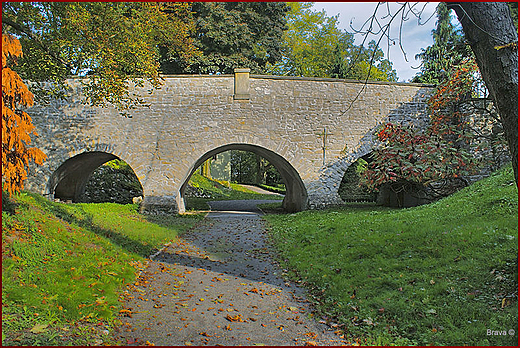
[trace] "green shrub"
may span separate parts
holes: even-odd
[[[131,204],[133,197],[143,196],[143,189],[137,177],[129,165],[125,162],[121,160],[115,159],[104,164],[94,171],[91,175],[87,184],[81,201],[91,203],[100,203],[109,202],[123,204]]]

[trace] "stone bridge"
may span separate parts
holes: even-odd
[[[337,192],[345,171],[352,162],[370,152],[374,142],[372,134],[375,127],[384,121],[411,122],[422,128],[427,120],[425,101],[432,90],[431,86],[410,83],[362,82],[349,80],[250,75],[248,69],[236,69],[234,75],[218,75],[206,76],[192,75],[164,76],[164,82],[161,88],[152,92],[149,87],[135,87],[130,89],[148,104],[130,111],[129,117],[122,116],[114,108],[91,107],[82,103],[80,85],[77,80],[70,80],[71,91],[67,99],[53,101],[48,105],[37,105],[28,110],[39,134],[33,142],[49,156],[43,166],[32,165],[26,185],[29,190],[40,193],[50,198],[78,201],[92,172],[103,163],[116,158],[122,159],[132,167],[144,190],[143,211],[183,212],[185,208],[183,196],[190,177],[199,165],[216,154],[233,149],[251,151],[269,160],[280,172],[287,190],[283,205],[289,211],[318,208],[342,202]]]

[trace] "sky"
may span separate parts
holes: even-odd
[[[436,22],[435,9],[438,3],[419,3],[417,6],[417,11],[424,9],[421,16],[421,23],[427,22],[419,26],[417,17],[410,15],[408,20],[404,22],[402,32],[402,45],[408,61],[406,61],[397,41],[395,45],[390,45],[390,51],[385,39],[382,40],[381,47],[385,53],[385,57],[393,63],[393,67],[396,71],[400,82],[409,81],[419,70],[411,67],[420,67],[421,61],[415,59],[415,55],[421,52],[421,48],[425,48],[429,46],[433,43],[431,32],[436,26]],[[329,17],[339,14],[339,22],[338,27],[352,33],[354,32],[350,26],[352,19],[352,26],[357,30],[361,29],[362,25],[373,13],[378,2],[316,2],[313,8],[319,11],[324,10]],[[400,16],[391,27],[390,37],[397,39],[399,36],[399,30]],[[388,14],[386,6],[379,8],[377,18],[383,23],[389,21],[383,17]],[[395,14],[400,5],[397,3],[389,3],[391,14]],[[362,34],[354,34],[355,44],[361,44],[363,40]],[[371,39],[378,41],[377,36],[372,36],[365,42],[365,47]]]

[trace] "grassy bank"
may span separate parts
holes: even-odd
[[[361,338],[361,344],[442,345],[516,345],[518,341],[517,325],[518,321],[518,194],[510,167],[445,199],[429,205],[409,209],[397,210],[362,204],[323,211],[309,211],[288,215],[271,215],[266,217],[272,225],[271,235],[281,255],[282,264],[289,276],[308,287],[324,320],[336,320],[347,337],[352,339]]]
[[[281,184],[279,184],[275,186],[271,186],[264,184],[258,184],[257,186],[263,189],[271,192],[280,194],[285,195],[286,193],[285,185]]]
[[[172,216],[155,220],[137,213],[137,205],[122,205],[110,203],[98,204],[67,204],[51,202],[37,195],[22,194],[15,197],[10,207],[2,207],[2,345],[87,345],[109,343],[109,331],[120,309],[119,295],[125,284],[134,280],[138,270],[143,267],[146,258],[156,250],[199,221],[200,216]]]
[[[260,200],[267,199],[273,200],[282,199],[284,198],[276,195],[260,194],[243,187],[241,185],[225,181],[211,180],[195,172],[190,179],[189,185],[193,187],[196,192],[190,196],[185,197],[186,210],[209,210],[208,202],[214,200],[243,200],[256,199]]]

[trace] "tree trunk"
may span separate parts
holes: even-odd
[[[201,175],[209,179],[212,179],[211,174],[211,159],[206,160],[201,166]]]
[[[262,162],[262,158],[260,155],[256,154],[255,153],[256,169],[256,175],[255,182],[257,185],[264,184],[265,184],[265,169]]]
[[[508,143],[514,172],[515,180],[518,188],[518,50],[517,46],[518,40],[518,34],[512,19],[507,2],[455,2],[448,4],[449,8],[454,9],[463,28],[466,39],[469,43],[475,55],[480,71],[492,98],[498,110]]]

